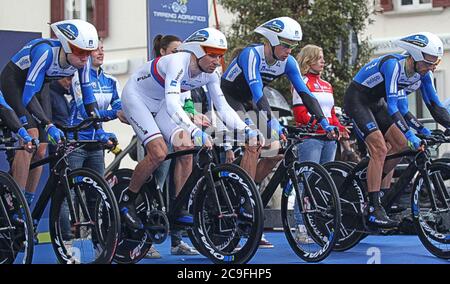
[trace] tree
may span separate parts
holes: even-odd
[[[255,42],[261,42],[262,37],[252,31],[258,26],[275,17],[288,16],[298,21],[302,27],[303,37],[299,47],[309,44],[314,44],[323,48],[326,64],[323,77],[331,83],[334,89],[336,105],[342,105],[342,98],[348,85],[359,68],[368,61],[371,51],[367,39],[359,38],[358,51],[356,63],[350,62],[350,49],[344,45],[343,58],[338,58],[337,54],[342,47],[342,43],[346,43],[352,29],[359,37],[370,22],[369,17],[371,13],[370,1],[364,0],[341,0],[337,1],[321,0],[218,0],[221,5],[236,16],[236,20],[232,23],[231,30],[227,34],[230,50]],[[279,90],[289,102],[291,102],[290,85],[288,80],[284,79],[275,81],[272,86]],[[296,56],[301,48],[297,48],[291,55]],[[233,58],[226,58],[228,62]]]

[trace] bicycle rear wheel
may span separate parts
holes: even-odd
[[[213,190],[203,176],[197,185],[197,192],[194,198],[193,210],[194,214],[194,225],[192,229],[200,247],[200,251],[215,263],[222,264],[234,264],[247,263],[255,254],[263,232],[264,218],[261,198],[253,181],[243,169],[233,164],[222,164],[212,168],[212,176],[214,184]]]
[[[0,171],[0,264],[11,264],[15,263],[30,264],[32,261],[34,246],[33,235],[34,229],[31,214],[25,198],[19,187],[12,177],[7,173]]]
[[[418,236],[423,245],[434,255],[440,258],[446,259],[450,259],[450,167],[448,164],[440,163],[433,163],[428,172],[428,176],[432,185],[432,189],[427,186],[422,175],[418,176],[414,183],[411,199],[412,216]]]
[[[49,225],[52,244],[57,258],[60,263],[111,263],[119,240],[120,228],[120,217],[117,203],[112,191],[103,178],[91,169],[81,168],[69,172],[67,178],[70,195],[70,200],[61,184],[59,185],[53,198],[51,204]],[[74,205],[75,213],[77,220],[70,220],[69,209],[69,201]]]
[[[281,212],[283,227],[288,243],[297,255],[304,260],[310,262],[317,262],[326,258],[332,250],[336,242],[338,237],[337,233],[341,222],[341,211],[338,192],[334,183],[327,171],[319,164],[312,162],[295,162],[294,164],[296,179],[298,184],[294,185],[294,178],[291,176],[283,192],[281,202]],[[294,206],[294,219],[290,218],[289,210]],[[298,204],[298,208],[299,212],[296,212],[295,204]],[[290,200],[291,193],[296,193],[294,194]]]

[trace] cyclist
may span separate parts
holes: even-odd
[[[263,88],[279,77],[286,75],[310,112],[315,115],[317,120],[330,138],[336,138],[337,132],[334,127],[330,126],[322,111],[319,103],[303,82],[298,64],[294,57],[290,55],[293,49],[297,47],[302,38],[302,32],[300,24],[292,18],[286,17],[279,17],[265,23],[256,28],[255,32],[264,36],[268,40],[263,44],[252,44],[244,48],[232,61],[223,75],[221,81],[221,86],[227,100],[234,110],[244,113],[253,110],[257,112],[257,118],[263,120],[258,122],[258,129],[262,130],[267,127],[267,138],[273,139],[270,148],[279,150],[279,138],[283,138],[283,128],[271,111],[268,99],[263,92]],[[257,184],[260,184],[282,158],[281,154],[262,159],[257,163],[262,149],[259,145],[246,147],[240,166],[247,171]],[[274,247],[263,236],[259,247]],[[247,113],[246,122],[250,125],[255,125]]]
[[[83,91],[83,100],[86,108],[91,116],[95,112],[96,104],[92,91],[88,72],[90,68],[89,56],[91,51],[96,49],[98,44],[98,35],[94,26],[82,20],[67,20],[51,24],[51,28],[58,39],[36,39],[29,42],[18,52],[13,56],[0,75],[2,89],[5,99],[17,114],[20,120],[31,136],[38,137],[41,142],[48,140],[54,144],[58,143],[64,135],[58,128],[54,126],[47,115],[50,111],[48,92],[44,91],[44,82],[72,75],[79,69],[81,76],[81,87]],[[19,150],[15,155],[12,165],[12,174],[22,189],[26,189],[27,202],[31,204],[42,170],[42,166],[29,172],[29,165],[32,159],[36,160],[41,159],[45,156],[47,143],[41,143],[35,155]],[[100,128],[99,134],[105,133]]]
[[[130,228],[137,229],[144,227],[136,215],[134,201],[141,187],[167,155],[167,147],[165,141],[172,144],[175,151],[190,149],[195,145],[203,145],[209,148],[213,147],[207,134],[197,127],[190,119],[183,109],[180,97],[182,91],[186,91],[206,85],[208,89],[208,93],[216,108],[220,117],[229,128],[245,131],[251,136],[255,137],[255,131],[251,131],[227,103],[220,88],[220,75],[216,69],[220,64],[220,60],[227,49],[227,40],[221,32],[213,28],[206,28],[197,31],[187,38],[179,48],[179,52],[154,59],[146,63],[133,74],[126,84],[122,96],[122,105],[129,122],[147,150],[147,155],[135,168],[128,189],[123,192],[119,200],[119,207],[125,221]],[[176,194],[180,192],[192,169],[192,155],[177,159],[174,172],[174,179]],[[175,223],[191,225],[193,221],[191,216],[181,208],[177,208]]]
[[[435,35],[428,32],[421,32],[404,37],[396,41],[397,45],[407,52],[403,54],[390,54],[379,57],[369,62],[358,72],[349,86],[344,97],[344,107],[363,136],[370,155],[367,176],[367,183],[369,195],[369,207],[368,222],[372,225],[385,228],[396,227],[397,223],[389,218],[381,204],[381,197],[380,190],[381,186],[389,188],[391,175],[382,181],[382,174],[392,172],[399,160],[384,161],[387,154],[399,152],[408,146],[413,149],[421,149],[421,141],[413,132],[410,127],[422,134],[427,135],[431,134],[430,130],[423,126],[408,109],[408,102],[407,95],[419,90],[426,105],[434,119],[446,128],[450,128],[450,116],[439,100],[433,81],[433,74],[443,55],[443,42]]]
[[[317,100],[303,82],[298,64],[294,57],[289,54],[297,47],[302,38],[302,31],[299,23],[288,17],[279,17],[265,23],[256,28],[255,32],[264,36],[268,40],[263,44],[252,44],[243,49],[232,61],[223,75],[221,81],[221,87],[229,104],[237,111],[246,112],[250,110],[263,111],[266,120],[258,128],[265,127],[269,128],[271,139],[278,140],[283,134],[283,130],[276,117],[272,115],[268,100],[263,91],[263,87],[285,74],[291,82],[310,112],[315,115],[318,121],[324,130],[331,133],[334,127],[330,126],[321,109]],[[280,157],[273,159],[262,159],[256,168],[260,150],[260,146],[246,148],[241,165],[257,183],[261,182],[278,162]],[[250,125],[254,122],[248,116],[245,121]],[[334,133],[329,136],[335,137]]]

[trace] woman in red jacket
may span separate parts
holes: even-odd
[[[312,92],[319,102],[323,112],[330,125],[338,127],[341,138],[348,138],[348,132],[346,128],[341,125],[335,113],[334,105],[333,90],[331,84],[321,78],[321,74],[324,68],[325,64],[322,48],[314,45],[306,45],[300,52],[297,57],[301,73],[308,88]],[[298,145],[298,153],[299,161],[312,161],[321,164],[334,160],[337,144],[337,140],[328,140],[326,136],[322,138],[308,138],[302,143]],[[293,89],[293,108],[295,120],[298,126],[304,126],[309,123],[311,116],[297,92]],[[313,242],[308,236],[304,227],[302,217],[299,212],[297,204],[295,204],[295,218],[297,226],[296,240],[302,243],[309,243]],[[319,124],[316,132],[326,134]],[[311,125],[314,126],[316,122]]]

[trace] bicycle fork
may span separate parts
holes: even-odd
[[[224,214],[221,207],[218,194],[212,173],[212,169],[211,168],[215,165],[211,163],[206,167],[204,169],[204,175],[206,179],[207,184],[209,188],[212,192],[214,197],[214,201],[216,205],[218,212],[218,219],[222,219],[226,217],[237,217],[237,215],[235,211],[234,213],[234,209],[225,188],[225,185],[222,180],[219,180],[219,189],[222,196],[224,197],[226,205],[227,208],[229,213],[228,214]]]
[[[94,225],[90,215],[87,205],[83,200],[82,194],[79,186],[75,186],[77,181],[74,182],[74,192],[82,211],[82,215],[89,221],[81,223],[81,218],[75,209],[75,206],[73,201],[68,179],[64,178],[59,180],[63,187],[69,209],[69,213],[71,218],[71,224],[76,226],[83,225]],[[68,173],[68,169],[64,170],[65,175],[66,177]],[[82,177],[76,177],[79,178],[84,178]]]
[[[438,208],[436,201],[436,192],[438,197],[442,204],[442,208],[448,210],[449,206],[446,199],[449,199],[449,194],[446,189],[441,173],[438,171],[430,172],[427,166],[426,169],[420,170],[422,176],[427,187],[429,192],[430,202],[433,210],[437,212]]]

